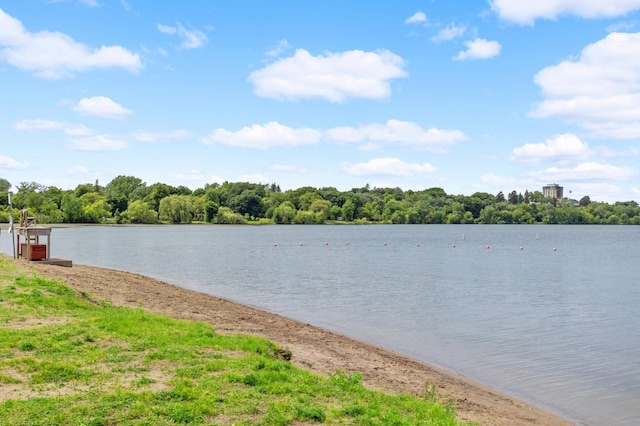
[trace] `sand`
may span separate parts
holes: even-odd
[[[52,279],[56,277],[78,291],[88,292],[95,301],[109,301],[116,305],[145,308],[154,312],[181,319],[204,321],[213,325],[217,332],[223,334],[246,334],[264,337],[292,351],[291,363],[322,375],[343,371],[350,373],[361,372],[365,386],[393,393],[401,393],[423,396],[426,384],[435,385],[438,395],[445,401],[453,400],[458,408],[458,417],[463,420],[472,421],[484,425],[568,425],[572,423],[454,373],[436,368],[403,355],[307,324],[223,299],[189,290],[136,274],[80,265],[68,268],[31,262],[28,266]],[[17,260],[26,265],[27,261]]]

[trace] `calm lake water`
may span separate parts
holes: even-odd
[[[581,424],[598,425],[640,425],[640,227],[625,226],[431,225],[322,226],[192,226],[98,226],[55,228],[52,233],[52,255],[70,259],[77,263],[135,272],[310,323],[382,346],[461,374]],[[0,241],[0,251],[11,255],[13,247],[4,227]]]

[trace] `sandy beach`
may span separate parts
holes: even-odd
[[[212,324],[217,332],[223,334],[248,334],[264,337],[292,351],[292,364],[324,375],[341,370],[349,373],[360,372],[363,376],[363,383],[367,386],[389,392],[422,395],[427,383],[436,387],[439,396],[445,401],[455,401],[460,419],[487,425],[566,425],[573,424],[544,411],[467,379],[463,376],[442,370],[391,351],[307,324],[223,299],[193,291],[137,274],[80,265],[68,268],[32,262],[29,266],[39,274],[59,279],[78,291],[88,292],[95,301],[109,301],[116,305],[145,308],[151,311],[182,319],[203,321]]]

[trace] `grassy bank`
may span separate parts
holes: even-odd
[[[135,309],[112,306],[106,302],[93,299],[90,294],[76,292],[62,283],[34,275],[24,264],[0,258],[0,423],[15,425],[124,425],[219,424],[260,425],[348,424],[365,425],[457,425],[454,406],[438,402],[434,391],[427,385],[423,399],[400,395],[390,395],[365,389],[358,374],[348,375],[337,372],[327,377],[321,377],[289,364],[289,352],[264,339],[241,335],[229,336],[217,334],[209,324],[177,320],[148,312],[142,307]]]

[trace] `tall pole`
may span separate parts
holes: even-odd
[[[12,196],[12,192],[10,191],[8,192],[9,214],[9,232],[11,235],[12,242],[13,246],[13,252],[14,260],[16,257],[15,233],[15,232],[13,224],[13,215]]]

